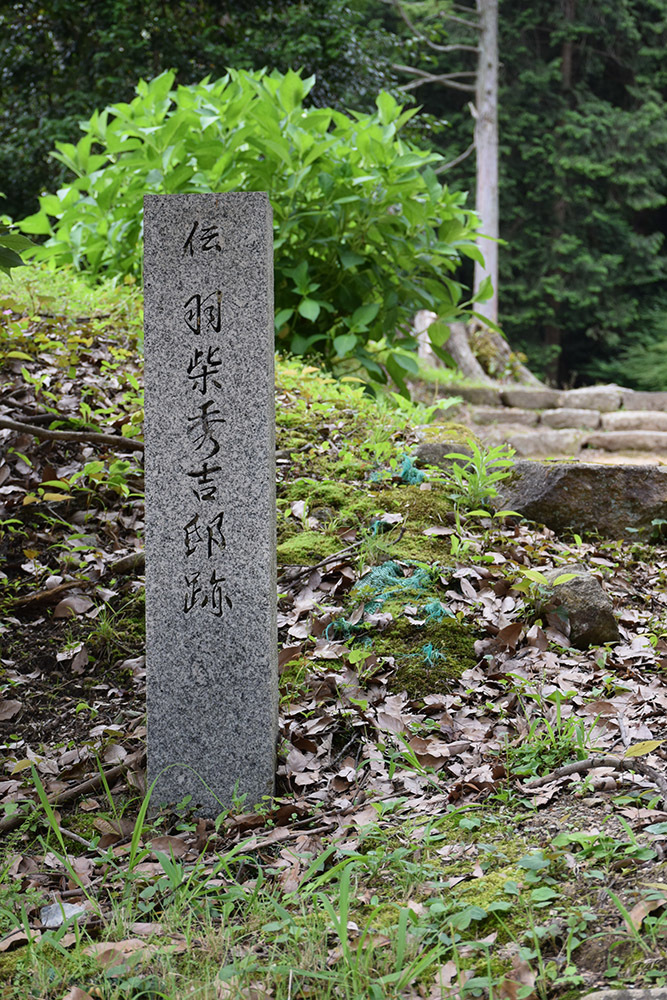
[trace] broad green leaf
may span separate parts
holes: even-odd
[[[523,575],[532,581],[544,585],[548,585],[549,583],[548,577],[543,573],[537,570],[531,568],[527,569],[522,568],[521,571]]]
[[[428,328],[428,336],[432,344],[438,347],[442,347],[452,335],[449,327],[446,323],[439,319],[436,319]]]
[[[546,886],[539,886],[531,891],[530,897],[533,902],[547,902],[559,898],[560,893],[556,890]]]
[[[8,273],[13,268],[24,265],[24,263],[20,256],[12,250],[5,248],[0,245],[0,269]]]
[[[375,102],[379,112],[382,124],[387,124],[395,118],[398,107],[398,103],[392,95],[387,92],[383,91],[377,96]]]
[[[494,291],[492,282],[490,276],[487,275],[482,281],[478,290],[474,296],[472,302],[482,302],[490,300],[493,296]],[[467,253],[468,256],[474,256],[462,247],[461,248],[461,252]],[[481,263],[484,264],[483,257]]]
[[[46,214],[42,212],[38,212],[21,220],[20,227],[23,232],[39,235],[48,235],[51,231],[51,225]]]
[[[15,251],[19,252],[34,246],[33,242],[26,237],[16,233],[4,231],[0,231],[0,245]]]
[[[301,301],[298,307],[298,313],[305,318],[313,322],[318,319],[321,309],[320,304],[314,300],[306,298]]]
[[[358,266],[364,263],[366,258],[358,254],[344,249],[339,251],[339,257],[344,269],[348,270],[353,267]]]
[[[557,586],[565,583],[577,577],[577,573],[565,573],[557,576],[552,582],[552,586]]]
[[[370,303],[361,306],[354,311],[351,318],[351,325],[355,328],[361,328],[365,327],[375,319],[379,311],[380,307],[379,303]]]
[[[351,353],[357,345],[357,337],[353,334],[349,333],[336,336],[333,342],[334,349],[336,352],[337,356],[342,357]]]
[[[279,329],[290,319],[294,312],[294,310],[290,308],[280,310],[278,313],[276,313],[274,322],[276,329]]]
[[[476,245],[469,243],[460,243],[459,250],[461,254],[473,260],[478,263],[483,267],[485,263],[484,257],[481,251]],[[484,301],[492,296],[493,293],[489,278],[485,278],[483,282],[489,282],[490,291],[489,294],[485,294],[485,288],[484,283],[480,286],[480,289],[475,296],[473,301]]]
[[[396,363],[406,372],[417,375],[419,372],[419,366],[415,356],[401,352],[392,352],[392,356]]]
[[[644,756],[654,752],[657,749],[664,743],[664,740],[646,740],[632,745],[625,750],[624,758],[632,758]]]

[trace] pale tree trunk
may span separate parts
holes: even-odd
[[[485,278],[489,277],[493,287],[493,296],[486,301],[476,304],[476,310],[497,325],[498,319],[498,246],[497,241],[499,234],[498,173],[498,0],[476,0],[479,20],[479,49],[477,78],[474,138],[476,157],[476,210],[481,219],[480,232],[491,239],[478,238],[478,246],[484,258],[484,266],[475,261],[474,278],[474,293],[476,294]]]
[[[475,261],[473,289],[475,295],[483,282],[488,276],[494,292],[489,299],[475,304],[475,312],[497,325],[499,316],[498,301],[499,274],[498,269],[499,208],[498,187],[498,0],[476,0],[478,19],[478,56],[474,137],[476,160],[476,211],[481,221],[477,245],[484,258],[484,266]],[[538,385],[542,384],[513,353],[505,338],[490,329],[479,330],[474,321],[470,326],[471,347],[473,351],[480,336],[486,341],[485,355],[491,347],[495,377],[505,378],[509,377],[525,384]]]
[[[476,44],[440,44],[433,41],[416,26],[400,0],[384,0],[393,5],[414,36],[426,47],[442,55],[456,51],[468,51],[477,55],[477,72],[468,71],[439,73],[416,66],[394,64],[395,69],[409,74],[414,78],[402,89],[413,90],[425,84],[440,83],[444,86],[475,95],[476,106],[470,105],[475,121],[473,145],[462,154],[437,169],[438,174],[452,168],[474,150],[476,157],[476,211],[480,218],[480,236],[476,242],[485,262],[483,266],[475,262],[473,288],[475,294],[486,277],[490,278],[493,294],[486,302],[475,303],[475,313],[494,324],[498,324],[498,252],[499,220],[498,189],[498,0],[475,0],[476,10],[459,5],[442,4],[442,17],[465,26],[474,32]],[[503,336],[473,318],[467,331],[462,323],[450,324],[450,337],[445,347],[465,375],[482,381],[492,378],[534,385],[543,385],[516,356]],[[428,318],[417,331],[424,355],[428,356]],[[487,360],[485,370],[476,355]],[[475,84],[469,79],[474,76]]]

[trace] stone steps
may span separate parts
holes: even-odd
[[[490,445],[508,443],[521,458],[539,458],[565,456],[593,462],[641,462],[650,459],[658,464],[667,463],[667,392],[639,392],[612,385],[597,386],[568,390],[519,386],[487,385],[438,388],[437,399],[459,394],[465,401],[455,410],[449,408],[441,413],[443,421],[454,419],[469,426],[482,441]]]

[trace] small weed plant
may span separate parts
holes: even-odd
[[[488,447],[481,446],[470,437],[466,442],[472,452],[471,456],[461,453],[452,452],[444,456],[453,462],[444,477],[445,487],[457,510],[470,511],[482,507],[498,495],[498,484],[512,474],[514,450],[509,445],[499,445]]]

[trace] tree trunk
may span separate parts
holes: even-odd
[[[543,336],[547,360],[545,366],[546,378],[554,385],[559,385],[560,360],[562,349],[562,330],[558,319],[559,303],[553,296],[549,296],[547,302],[554,318],[543,326]],[[561,92],[568,95],[572,89],[573,75],[573,43],[571,38],[566,37],[562,43],[561,50]],[[551,242],[555,244],[566,230],[566,203],[562,195],[555,200],[553,208],[554,224],[551,234]],[[576,0],[563,0],[562,5],[563,19],[568,26],[573,23],[576,13]],[[555,274],[561,277],[561,271],[557,268]]]
[[[453,322],[449,324],[450,330],[450,336],[443,347],[450,355],[463,375],[473,380],[487,384],[492,382],[471,349],[466,326],[463,322]]]
[[[494,323],[498,322],[498,245],[499,227],[498,180],[498,0],[476,0],[479,19],[479,51],[476,87],[476,100],[474,138],[476,153],[476,210],[481,220],[481,233],[490,239],[478,238],[477,244],[484,257],[485,266],[475,262],[474,277],[474,294],[478,291],[485,278],[489,277],[493,287],[493,294],[491,298],[476,305],[476,311]]]

